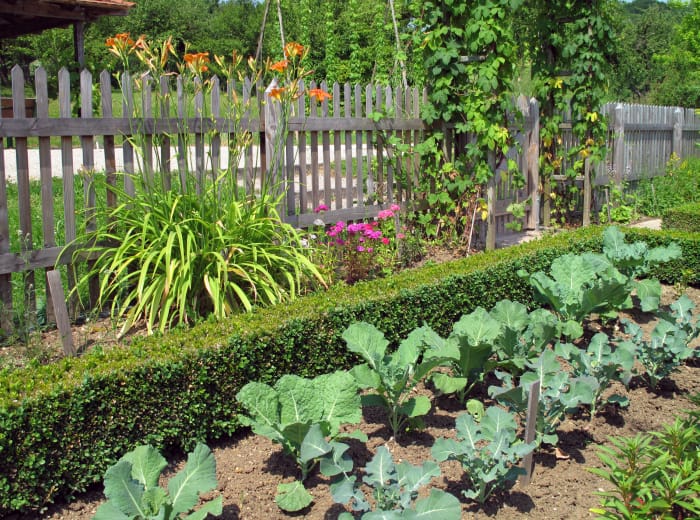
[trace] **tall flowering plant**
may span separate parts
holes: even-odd
[[[117,206],[98,208],[97,229],[88,230],[71,245],[76,261],[85,256],[96,258],[81,281],[82,286],[95,277],[99,280],[99,306],[110,306],[113,316],[123,321],[122,331],[128,330],[134,322],[144,320],[149,331],[163,331],[174,325],[192,323],[210,315],[220,319],[235,313],[252,310],[255,306],[273,304],[295,298],[312,279],[324,286],[325,281],[310,259],[298,233],[281,219],[277,209],[281,196],[272,195],[254,183],[244,189],[239,186],[238,158],[251,142],[252,134],[246,119],[255,107],[249,106],[257,97],[240,95],[244,61],[234,52],[231,57],[211,56],[206,52],[191,52],[188,46],[182,56],[177,55],[170,39],[158,44],[141,37],[134,41],[125,32],[107,40],[106,46],[123,67],[121,87],[128,99],[133,84],[145,94],[155,93],[158,102],[153,104],[155,130],[146,136],[139,121],[143,116],[136,96],[127,116],[134,121],[133,135],[124,137],[144,161],[143,175],[124,174],[124,187],[111,186]],[[193,135],[195,148],[228,142],[230,162],[220,168],[213,160],[207,165],[198,163],[194,171],[188,165],[190,141]],[[156,160],[154,169],[150,167],[154,147],[166,144],[166,137],[186,155],[178,159],[179,183],[170,179],[170,171]],[[174,108],[169,89],[154,88],[154,84],[162,86],[177,71],[178,106]],[[226,80],[226,98],[218,100],[223,116],[212,111],[221,78]],[[253,86],[259,77],[254,60],[248,60]],[[192,111],[203,133],[192,129]],[[139,71],[132,76],[128,69],[139,63]],[[177,129],[173,132],[172,120],[177,110]]]
[[[404,237],[401,233],[396,233],[395,218],[400,210],[399,205],[393,204],[390,208],[379,212],[376,219],[366,222],[352,222],[338,221],[328,227],[322,239],[323,244],[331,257],[336,271],[349,284],[362,280],[373,278],[393,271],[398,262],[398,252],[397,241]],[[324,204],[314,210],[320,214],[328,209]]]

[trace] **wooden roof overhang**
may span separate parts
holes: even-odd
[[[102,16],[122,16],[128,14],[129,10],[136,3],[123,0],[0,0],[0,38],[11,38],[25,34],[40,32],[47,29],[85,23],[96,19]]]

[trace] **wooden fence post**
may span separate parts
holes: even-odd
[[[529,114],[530,128],[528,129],[529,137],[529,142],[527,152],[527,169],[529,192],[528,197],[530,200],[530,209],[527,222],[527,229],[533,230],[538,228],[539,224],[540,203],[539,184],[539,157],[540,127],[539,104],[534,97],[529,100]]]
[[[487,251],[496,249],[496,221],[495,217],[496,195],[496,162],[495,151],[491,150],[488,153],[488,162],[492,175],[487,184],[487,225],[486,248]]]
[[[589,226],[591,222],[590,212],[591,213],[592,190],[591,173],[591,164],[590,159],[588,156],[584,161],[583,195],[583,207],[582,226]]]
[[[55,270],[48,270],[46,274],[47,278],[47,285],[50,289],[52,300],[51,304],[55,310],[56,321],[60,336],[65,356],[74,356],[76,353],[73,342],[71,326],[66,303],[64,292],[59,271]]]
[[[684,113],[683,109],[677,107],[674,113],[673,136],[672,154],[673,152],[680,158],[682,158],[683,152],[682,148],[683,142],[683,135]]]
[[[97,230],[96,213],[96,200],[94,158],[94,135],[83,135],[80,137],[83,157],[83,179],[85,214],[85,228],[88,233]],[[81,119],[93,119],[93,109],[92,105],[93,93],[92,74],[84,68],[80,75],[80,87]],[[98,276],[92,276],[88,282],[90,308],[96,308],[100,295],[100,281]],[[91,259],[88,263],[88,270],[92,270],[95,264]]]
[[[4,138],[0,137],[0,255],[9,253],[10,249],[10,232],[9,228],[7,188],[5,172],[4,149]],[[12,294],[11,273],[0,274],[0,328],[4,331],[10,331],[12,327]],[[0,111],[0,124],[2,121],[2,114]]]
[[[20,253],[25,263],[31,253],[33,246],[29,168],[28,147],[28,141],[26,136],[17,136],[15,140],[16,163],[17,167],[17,182],[19,209]],[[15,65],[11,72],[12,80],[13,120],[26,119],[25,104],[25,96],[24,92],[25,84],[24,74],[19,66]],[[25,311],[33,312],[36,308],[35,293],[35,271],[29,271],[24,277],[24,288],[23,286]]]
[[[615,106],[613,118],[613,129],[614,137],[612,170],[614,173],[615,182],[619,187],[622,182],[624,173],[626,169],[625,160],[625,135],[624,106],[619,103]]]
[[[54,227],[53,185],[51,163],[51,150],[50,137],[42,136],[39,138],[41,203],[43,247],[48,248],[56,246]],[[48,119],[48,108],[49,104],[47,74],[43,67],[39,67],[35,72],[36,110],[36,117],[42,119]],[[54,309],[51,296],[51,286],[46,284],[46,323],[53,323],[55,319]]]

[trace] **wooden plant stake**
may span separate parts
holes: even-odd
[[[50,270],[46,272],[47,282],[49,286],[57,325],[60,335],[65,356],[74,356],[76,352],[74,347],[67,305],[59,271],[55,270]]]
[[[537,415],[539,402],[540,386],[540,381],[535,381],[530,386],[527,411],[525,433],[525,442],[530,443],[534,441],[536,432]],[[527,486],[531,480],[533,469],[533,453],[531,452],[523,458],[522,465],[526,473],[520,476],[519,483],[521,487]]]

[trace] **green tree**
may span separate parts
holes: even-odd
[[[662,66],[664,74],[655,92],[652,96],[653,101],[660,104],[690,107],[700,107],[700,0],[691,0],[686,4],[672,3],[675,9],[681,9],[684,15],[681,21],[676,27],[669,46],[666,51],[659,52],[655,57]]]
[[[681,18],[678,10],[672,9],[666,4],[658,2],[645,2],[646,6],[642,6],[643,2],[637,1],[620,8],[617,14],[619,35],[618,42],[618,58],[612,70],[610,99],[619,101],[648,102],[654,90],[664,77],[664,64],[654,57],[665,52],[671,43],[675,25],[679,23]]]

